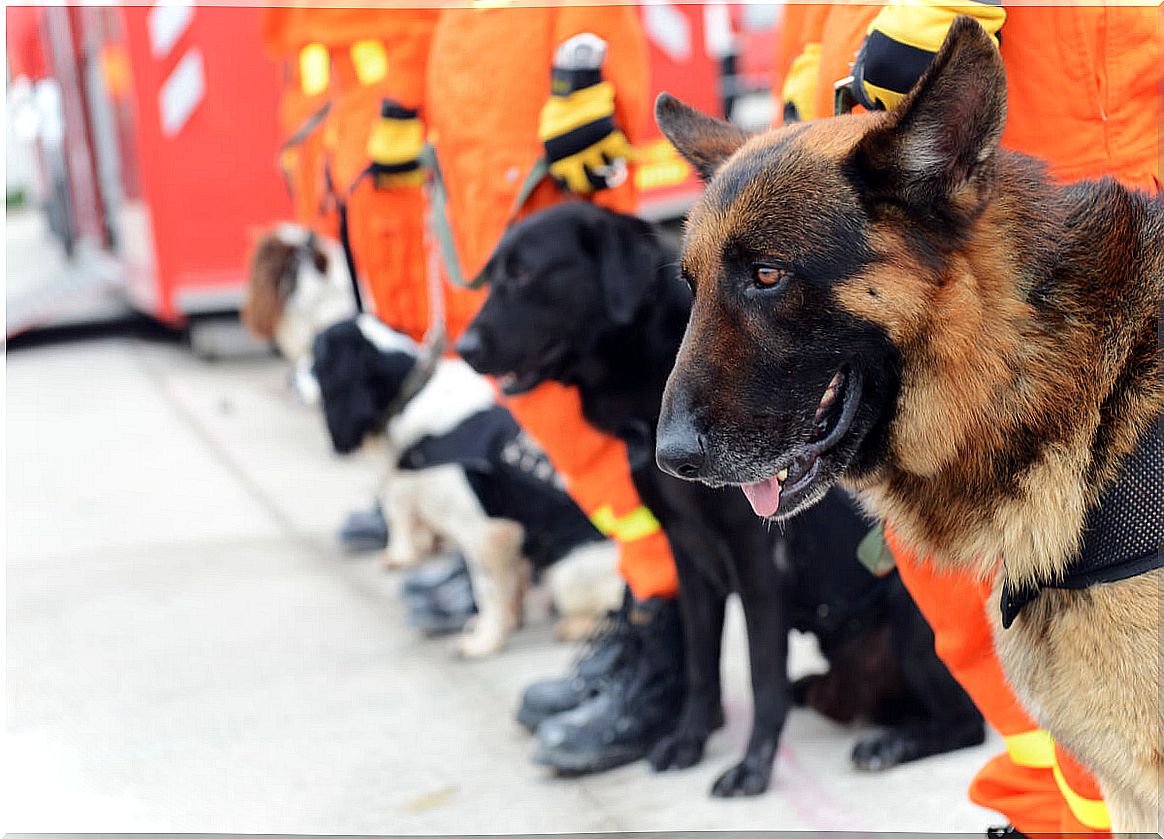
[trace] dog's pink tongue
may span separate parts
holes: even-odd
[[[751,505],[755,513],[759,516],[765,518],[772,516],[778,509],[780,494],[780,484],[774,476],[765,481],[742,485],[741,488]]]

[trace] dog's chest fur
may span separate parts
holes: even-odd
[[[989,578],[1001,567],[1013,584],[1055,580],[1078,548],[1084,519],[1118,471],[1122,461],[1164,407],[1157,328],[1164,277],[1164,212],[1158,204],[1108,183],[1082,185],[1064,193],[1066,208],[1058,245],[1044,279],[1036,282],[1021,310],[990,303],[989,296],[1003,294],[1014,278],[982,275],[990,260],[969,254],[964,274],[955,274],[950,282],[971,284],[981,300],[966,317],[992,333],[974,341],[937,331],[927,337],[930,344],[957,344],[966,358],[950,364],[906,357],[889,465],[859,487],[871,507],[891,521],[905,543],[943,562],[972,568]],[[986,368],[1007,371],[976,399],[956,399],[953,380]],[[987,230],[997,247],[1025,247],[1019,230]]]
[[[1120,470],[1123,460],[1164,410],[1158,327],[1164,276],[1164,212],[1159,204],[1108,183],[1071,187],[1058,260],[1043,283],[1031,288],[1025,319],[994,326],[1012,331],[1005,339],[963,343],[984,354],[992,346],[1010,346],[1010,354],[971,360],[980,367],[1002,366],[1011,372],[983,403],[946,406],[946,410],[981,420],[963,423],[964,437],[948,440],[947,458],[911,468],[908,452],[862,488],[865,499],[891,522],[904,542],[934,562],[971,568],[996,583],[988,606],[1003,667],[1025,706],[1079,758],[1125,790],[1138,790],[1141,800],[1155,800],[1151,784],[1164,764],[1160,686],[1161,570],[1081,590],[1044,589],[1009,629],[1002,629],[998,605],[1001,583],[1055,582],[1079,548],[1085,517]],[[895,446],[923,439],[926,430],[940,441],[941,407],[922,403],[943,393],[940,365],[921,365],[910,371],[906,362]],[[987,293],[992,278],[975,277]]]

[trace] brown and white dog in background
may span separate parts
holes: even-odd
[[[351,283],[338,243],[322,239],[306,228],[292,223],[282,223],[260,236],[251,255],[245,299],[240,314],[244,326],[257,337],[274,343],[280,352],[293,366],[291,381],[294,392],[305,404],[318,404],[319,389],[311,373],[311,345],[316,336],[326,328],[357,313]]]
[[[1164,204],[1110,180],[1056,186],[1040,162],[998,147],[1007,115],[1004,66],[991,39],[969,18],[958,18],[928,71],[896,111],[850,115],[777,129],[753,137],[662,95],[655,110],[662,131],[707,180],[707,190],[690,214],[681,266],[695,294],[692,315],[667,391],[659,429],[659,464],[679,477],[742,488],[759,516],[782,520],[816,503],[837,480],[856,490],[919,556],[993,580],[996,648],[1011,683],[1034,718],[1098,777],[1115,832],[1157,832],[1164,756],[1164,710],[1160,698],[1161,542],[1164,537],[1164,386],[1159,329],[1164,278]]]

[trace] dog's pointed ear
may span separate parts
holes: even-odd
[[[620,215],[604,211],[590,231],[590,237],[597,252],[605,311],[614,324],[624,326],[630,324],[655,283],[659,248],[654,229],[650,224],[636,217]]]
[[[981,26],[973,19],[962,15],[954,21],[939,52],[909,94],[882,126],[869,133],[855,148],[853,162],[871,192],[904,200],[908,205],[925,210],[955,203],[968,186],[975,198],[993,170],[996,153],[1006,120],[1007,102],[1005,71],[997,46]]]
[[[665,92],[657,97],[655,105],[655,118],[660,130],[696,171],[702,180],[708,181],[723,162],[751,137],[746,131],[730,123],[703,114]]]

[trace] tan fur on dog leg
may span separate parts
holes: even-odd
[[[517,522],[495,519],[487,522],[479,544],[466,553],[478,606],[478,615],[471,627],[457,642],[460,655],[470,658],[477,658],[497,652],[504,646],[509,635],[518,622],[514,612],[514,604],[520,587],[521,547],[524,537],[524,529]]]

